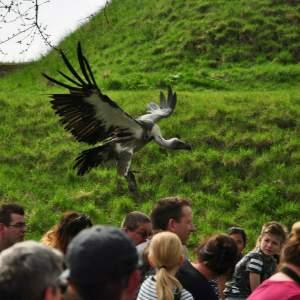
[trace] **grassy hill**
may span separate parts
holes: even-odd
[[[87,24],[65,39],[60,46],[75,61],[75,45],[79,39],[91,64],[100,88],[133,116],[142,115],[148,102],[158,98],[159,90],[170,84],[178,91],[178,104],[174,115],[160,122],[165,137],[179,136],[193,144],[193,152],[167,152],[152,143],[136,155],[133,164],[142,195],[139,203],[128,195],[125,180],[117,177],[114,169],[100,168],[83,177],[77,177],[72,169],[73,161],[79,151],[86,149],[86,145],[76,143],[73,137],[64,131],[50,106],[48,95],[60,89],[46,82],[39,73],[44,72],[52,76],[63,68],[59,55],[54,51],[42,59],[0,78],[0,162],[0,197],[5,201],[18,201],[24,204],[28,211],[30,237],[37,238],[57,220],[62,211],[73,209],[89,213],[95,222],[117,224],[126,212],[136,209],[148,212],[157,198],[175,194],[189,197],[193,200],[197,232],[192,241],[193,245],[200,236],[222,231],[232,224],[244,226],[253,242],[263,222],[274,219],[289,225],[299,218],[300,140],[299,136],[300,98],[299,82],[300,76],[300,25],[300,5],[299,1],[261,0],[236,1],[176,0],[113,0],[108,6]]]

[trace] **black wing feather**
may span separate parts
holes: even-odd
[[[64,51],[60,51],[60,53],[62,57],[65,64],[70,71],[73,75],[82,85],[83,88],[86,84],[84,81],[79,75],[76,71],[71,64],[68,59],[63,52]]]
[[[86,65],[86,60],[84,60],[84,55],[83,57],[81,46],[79,42],[77,48],[77,53],[78,59],[82,73],[84,77],[90,86],[94,86],[93,85],[87,72]]]
[[[61,72],[58,72],[66,79],[75,85],[73,86],[67,83],[61,82],[43,73],[46,78],[56,84],[69,89],[69,94],[53,94],[51,103],[54,110],[60,117],[60,121],[66,130],[72,133],[75,138],[80,142],[84,142],[93,144],[113,137],[116,130],[124,129],[128,132],[128,136],[139,138],[143,137],[143,129],[140,124],[124,111],[113,101],[107,96],[103,94],[97,86],[90,66],[83,54],[79,43],[77,49],[77,53],[81,71],[81,76],[77,73],[64,53],[61,50],[61,54],[66,66],[72,74],[73,78]]]

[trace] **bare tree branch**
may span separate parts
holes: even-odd
[[[5,54],[1,46],[9,42],[15,42],[21,46],[20,54],[21,54],[29,50],[36,38],[41,38],[45,44],[54,49],[56,49],[51,41],[51,36],[47,31],[47,26],[44,26],[39,20],[39,10],[41,6],[46,4],[50,2],[50,0],[0,0],[0,29],[3,29],[5,25],[7,29],[12,23],[13,25],[11,31],[5,35],[1,34],[0,39],[0,53]]]

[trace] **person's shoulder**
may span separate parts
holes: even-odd
[[[180,300],[192,300],[194,299],[191,293],[185,289],[182,289],[181,292],[181,296]]]

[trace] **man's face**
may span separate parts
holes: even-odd
[[[170,230],[171,231],[177,234],[181,240],[183,244],[186,244],[190,234],[191,233],[195,231],[195,229],[194,225],[192,221],[193,218],[192,211],[191,207],[187,206],[183,206],[182,209],[182,215],[179,221],[180,222],[173,220]]]
[[[25,230],[26,232],[26,226],[24,217],[25,216],[13,213],[10,216],[10,221],[9,225],[4,225],[3,230],[3,238],[7,247],[9,247],[16,243],[24,240]]]
[[[144,242],[151,236],[152,232],[152,225],[149,221],[149,223],[140,223],[138,227],[134,230],[125,229],[126,234],[127,234],[132,241],[137,245]]]

